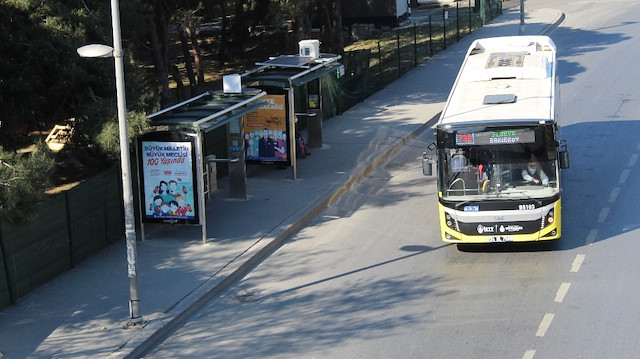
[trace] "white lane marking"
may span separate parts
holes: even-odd
[[[630,157],[628,166],[631,167],[635,166],[636,163],[638,159],[639,155],[638,154],[634,154]]]
[[[581,254],[578,254],[574,260],[572,264],[570,272],[578,272],[585,258],[585,255]]]
[[[609,203],[613,203],[616,201],[621,189],[617,187],[616,187],[614,188],[613,188],[610,194],[609,201]]]
[[[630,170],[628,169],[626,169],[622,171],[621,176],[620,174],[619,184],[624,184],[627,180],[628,177],[630,173]]]
[[[597,236],[598,232],[598,230],[594,229],[592,229],[589,233],[586,238],[586,244],[590,244],[594,242]]]
[[[601,210],[601,211],[598,218],[598,223],[603,223],[606,219],[610,211],[610,208],[606,207]]]
[[[536,351],[532,349],[530,349],[526,351],[523,356],[522,359],[533,359],[534,356]]]
[[[568,291],[571,284],[570,282],[563,282],[560,286],[557,292],[555,297],[554,302],[561,303],[562,303]]]
[[[548,329],[554,317],[554,313],[548,313],[546,314],[545,314],[540,324],[537,333],[536,331],[536,336],[539,337],[543,337]]]

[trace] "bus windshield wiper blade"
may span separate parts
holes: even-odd
[[[512,193],[521,194],[524,196],[529,199],[533,201],[540,207],[542,206],[542,201],[538,199],[532,197],[528,195],[523,191],[513,191],[508,193]]]
[[[459,202],[455,204],[455,208],[458,209],[463,205],[467,204],[474,201],[475,200],[467,200],[465,201]]]

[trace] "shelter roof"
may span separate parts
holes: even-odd
[[[242,75],[244,83],[263,82],[277,83],[284,87],[294,86],[301,86],[318,78],[332,71],[338,71],[342,65],[337,62],[341,59],[340,55],[326,53],[322,53],[316,58],[308,56],[294,55],[283,55],[275,57],[263,62],[256,62],[257,67],[250,71]]]
[[[202,131],[208,132],[226,124],[231,121],[252,112],[266,103],[261,97],[267,94],[263,91],[249,88],[240,93],[207,92],[147,116],[150,121],[152,126],[167,126],[177,128],[191,128]]]

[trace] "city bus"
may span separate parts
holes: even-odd
[[[431,174],[433,161],[437,164],[438,207],[442,241],[452,243],[483,243],[543,241],[559,239],[561,235],[561,193],[560,170],[569,167],[567,142],[558,138],[559,90],[556,68],[556,46],[548,36],[511,36],[480,39],[474,41],[468,50],[444,108],[434,128],[436,139],[430,149],[435,158],[428,152],[423,153],[424,174]]]

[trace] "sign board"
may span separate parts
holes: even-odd
[[[196,171],[196,157],[197,135],[180,131],[163,131],[144,134],[138,137],[138,163],[140,187],[141,191],[140,198],[142,222],[169,223],[180,223],[199,224],[198,191]]]
[[[266,101],[265,105],[246,115],[244,119],[244,138],[245,158],[247,162],[275,162],[290,163],[288,147],[289,136],[287,132],[287,94],[271,93],[262,97]]]
[[[495,145],[516,144],[531,143],[535,142],[535,131],[532,129],[516,129],[512,130],[487,131],[479,132],[457,132],[455,137],[456,145],[461,146],[484,145]]]

